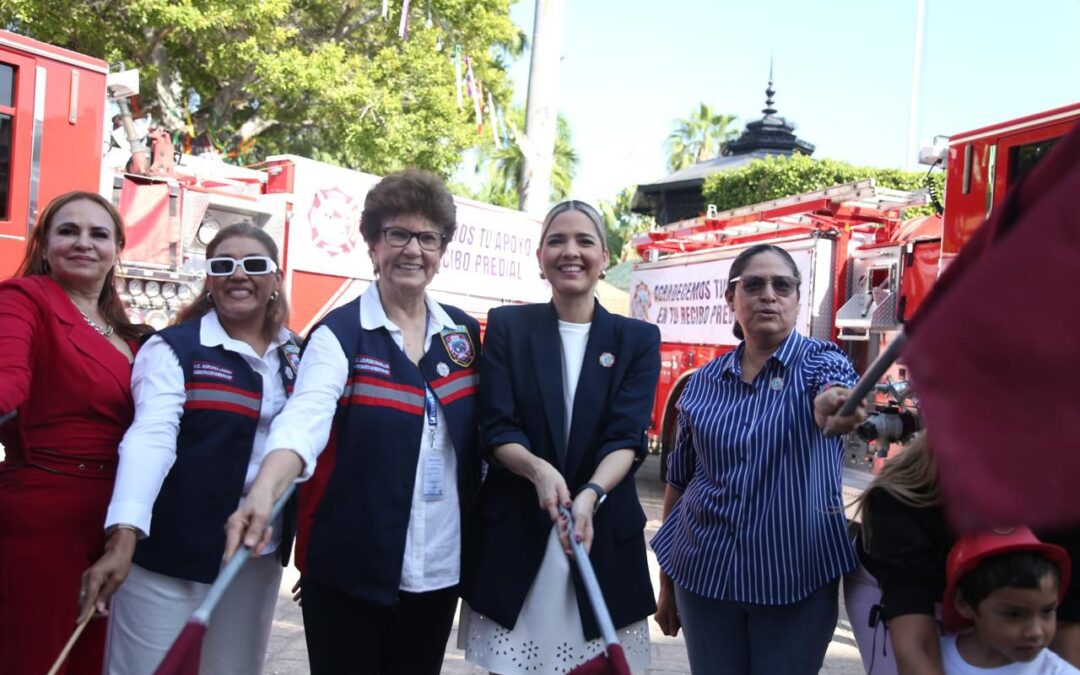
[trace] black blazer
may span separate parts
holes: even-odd
[[[647,451],[647,432],[660,368],[658,328],[648,323],[613,315],[597,302],[576,393],[568,443],[564,439],[565,402],[563,397],[560,335],[555,307],[551,303],[502,307],[490,310],[481,363],[480,404],[482,446],[487,453],[505,443],[519,443],[560,469],[573,495],[588,480],[601,460],[615,450],[631,448],[638,454],[635,470]],[[473,609],[512,629],[541,564],[552,523],[546,511],[540,508],[532,483],[493,463],[480,493],[480,520],[471,553],[472,562],[463,595]],[[644,526],[647,519],[639,503],[632,471],[609,495],[594,517],[594,539],[590,556],[615,626],[622,627],[653,614],[655,605],[645,553]],[[596,638],[600,633],[575,567],[571,566],[586,639]]]

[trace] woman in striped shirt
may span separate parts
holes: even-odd
[[[663,525],[652,542],[661,568],[657,622],[668,636],[684,627],[691,668],[695,673],[767,674],[818,673],[838,615],[838,578],[855,566],[855,554],[847,536],[841,493],[842,440],[835,435],[849,432],[862,420],[863,412],[841,418],[837,414],[857,377],[847,357],[833,344],[801,336],[794,328],[799,309],[800,271],[784,249],[763,243],[744,250],[732,264],[725,297],[736,317],[735,334],[744,340],[738,348],[711,361],[690,379],[679,401],[677,440],[669,458]]]

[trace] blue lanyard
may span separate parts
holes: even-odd
[[[425,409],[428,426],[433,431],[437,426],[437,402],[433,393],[429,387],[426,384],[424,388],[425,398]]]

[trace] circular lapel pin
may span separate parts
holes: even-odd
[[[608,352],[604,352],[599,356],[599,361],[600,365],[606,368],[609,368],[613,366],[615,362],[615,357],[612,353]]]
[[[780,391],[783,387],[783,382],[782,378],[778,377],[773,377],[770,382],[770,388],[774,391]]]
[[[444,377],[448,375],[450,371],[449,367],[445,362],[441,362],[437,364],[436,369],[437,372],[440,376]]]

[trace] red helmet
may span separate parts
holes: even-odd
[[[1056,545],[1041,542],[1025,525],[1009,528],[1001,528],[962,536],[957,539],[948,556],[946,566],[947,582],[943,604],[943,621],[948,632],[958,632],[972,623],[960,615],[955,604],[956,586],[963,577],[974,569],[986,558],[1011,552],[1036,551],[1058,566],[1060,574],[1059,599],[1063,599],[1070,580],[1071,568],[1070,558],[1065,549]]]

